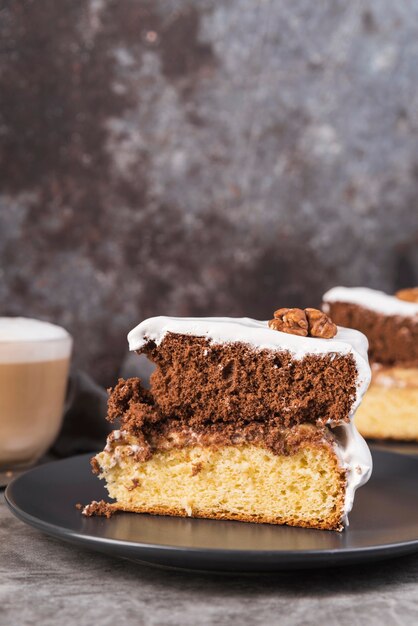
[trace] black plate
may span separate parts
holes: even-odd
[[[107,497],[103,484],[91,473],[88,454],[48,464],[33,469],[12,482],[6,490],[6,499],[13,513],[20,519],[46,533],[72,543],[119,557],[166,566],[205,570],[239,571],[243,572],[332,566],[387,558],[418,551],[418,459],[386,452],[374,450],[374,470],[371,481],[358,491],[349,527],[341,533],[257,524],[222,521],[162,517],[143,514],[119,513],[110,519],[100,518],[86,518],[74,507],[77,502],[85,503]]]

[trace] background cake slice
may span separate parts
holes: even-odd
[[[120,418],[120,428],[110,435],[105,450],[94,457],[93,468],[106,482],[110,496],[116,500],[112,508],[130,511],[295,525],[323,529],[339,529],[352,506],[355,488],[367,480],[371,470],[371,458],[366,444],[356,431],[351,419],[369,382],[370,374],[367,358],[367,340],[358,331],[342,329],[331,339],[294,335],[269,328],[268,323],[244,318],[177,318],[159,317],[146,320],[129,334],[130,349],[147,354],[157,366],[151,378],[151,390],[145,390],[138,379],[120,380],[109,398],[109,420]],[[95,510],[87,508],[86,515]]]
[[[418,440],[418,289],[401,290],[395,297],[371,289],[335,287],[323,296],[323,310],[328,312],[336,323],[360,330],[369,338],[369,355],[372,366],[372,383],[356,415],[356,424],[361,433],[367,437],[381,439]]]

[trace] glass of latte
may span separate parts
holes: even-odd
[[[54,440],[61,426],[72,345],[72,339],[68,332],[59,326],[33,319],[0,317],[0,472],[12,472],[30,466],[42,456]]]

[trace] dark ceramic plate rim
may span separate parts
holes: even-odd
[[[275,570],[331,567],[368,561],[375,561],[407,555],[418,551],[418,538],[413,540],[377,544],[370,546],[296,550],[216,548],[204,547],[190,547],[153,543],[134,542],[129,540],[115,539],[80,533],[65,526],[48,522],[25,511],[15,500],[13,492],[17,484],[44,466],[31,469],[13,480],[5,490],[5,500],[9,508],[17,518],[44,533],[74,545],[147,564],[207,571],[211,570],[224,571],[271,571]],[[67,463],[70,459],[65,459],[48,463],[49,466]],[[77,457],[82,462],[90,454]],[[222,562],[229,561],[229,567],[222,567]]]

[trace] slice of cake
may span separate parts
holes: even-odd
[[[402,290],[393,296],[367,288],[352,288],[336,287],[327,292],[323,298],[323,310],[328,312],[336,323],[360,330],[368,337],[370,347],[369,355],[372,366],[372,383],[355,418],[357,427],[364,436],[379,439],[418,440],[418,288]]]
[[[139,379],[120,380],[109,398],[108,420],[120,419],[120,427],[111,433],[104,451],[93,457],[93,468],[105,482],[110,495],[116,502],[104,507],[103,503],[93,503],[84,509],[84,514],[107,514],[114,510],[292,525],[323,529],[339,529],[352,506],[355,489],[369,478],[372,460],[367,446],[354,427],[352,418],[370,379],[366,338],[355,330],[337,329],[323,312],[313,310],[281,309],[270,323],[246,318],[180,318],[158,317],[145,320],[128,334],[130,349],[147,355],[156,365],[149,391],[143,388]]]

